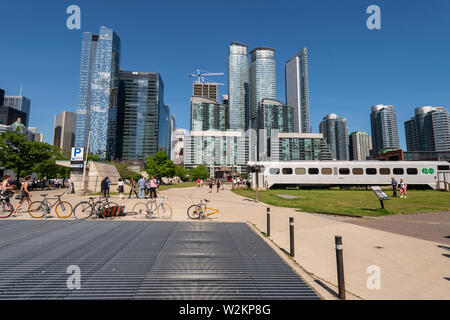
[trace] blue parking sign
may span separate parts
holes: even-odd
[[[74,147],[73,146],[71,153],[71,161],[83,161],[84,159],[84,148]]]

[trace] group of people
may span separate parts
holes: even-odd
[[[19,197],[20,201],[18,205],[14,210],[12,214],[16,213],[26,200],[29,206],[31,202],[30,184],[32,180],[32,177],[28,175],[21,184],[21,187],[19,193]],[[3,199],[8,203],[10,203],[10,195],[7,193],[15,189],[14,185],[10,184],[11,180],[11,175],[5,175],[0,185],[0,194]]]
[[[209,193],[211,193],[214,185],[216,185],[217,191],[224,190],[225,180],[224,178],[219,178],[215,179],[208,179],[207,182],[209,189]],[[245,186],[249,187],[248,186],[248,180],[241,177],[234,177],[229,180],[233,190],[237,188],[240,189]],[[203,187],[204,183],[204,180],[198,179],[196,180],[198,188]]]
[[[401,178],[399,183],[394,177],[391,178],[391,182],[393,193],[393,197],[397,197],[397,187],[400,191],[400,198],[402,198],[406,199],[407,197],[407,185],[406,181],[402,178]]]
[[[152,198],[157,198],[157,190],[160,184],[160,180],[152,176],[149,180],[142,177],[137,181],[133,178],[130,184],[131,186],[130,192],[128,198],[132,198],[131,197],[133,193],[137,196],[135,197],[142,199],[146,196],[150,196]],[[123,194],[123,180],[122,182],[122,196]],[[119,197],[123,198],[122,197],[119,189]],[[122,180],[120,178],[119,182]],[[118,188],[120,189],[120,184]]]
[[[235,189],[240,189],[245,186],[248,186],[248,182],[247,179],[243,179],[243,178],[239,176],[240,177],[236,177],[229,179],[231,180],[232,188]]]

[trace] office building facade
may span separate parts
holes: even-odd
[[[415,108],[415,116],[409,120],[405,122],[405,128],[407,147],[407,151],[433,151],[435,152],[450,151],[450,118],[448,110],[441,107],[423,106],[425,107]]]
[[[352,132],[349,137],[349,152],[350,160],[359,161],[364,161],[369,159],[371,154],[370,153],[372,149],[372,140],[370,136],[365,132],[361,131]]]
[[[310,119],[309,100],[308,62],[308,55],[307,48],[303,48],[288,61],[285,66],[285,80],[286,104],[294,107],[295,112],[294,114],[295,132],[306,133],[311,133]]]
[[[111,146],[113,134],[108,131],[111,126],[114,128],[117,115],[117,100],[118,80],[117,75],[119,70],[120,56],[120,39],[112,29],[102,26],[98,35],[87,32],[83,33],[80,75],[80,80],[79,95],[77,113],[76,146],[81,147],[86,146],[89,132],[91,133],[89,152],[97,155],[102,159],[112,159],[115,147]]]
[[[30,114],[31,100],[21,95],[17,96],[6,96],[5,94],[4,98],[3,105],[6,106],[10,107],[25,113],[26,115],[26,119],[22,119],[22,123],[27,127],[28,127]]]
[[[8,126],[11,125],[20,119],[22,123],[27,123],[27,115],[26,113],[11,107],[5,106],[0,106],[0,124]]]
[[[206,98],[192,96],[191,101],[190,131],[207,131],[211,130],[216,131],[226,131],[229,127],[229,106],[221,104],[214,100]]]
[[[237,42],[232,42],[229,47],[228,66],[228,103],[230,107],[230,130],[244,131],[248,129],[249,113],[249,75],[248,52],[248,46]]]
[[[5,91],[2,89],[0,89],[0,106],[3,106],[4,105],[4,101]]]
[[[183,165],[184,163],[184,150],[185,138],[188,134],[186,129],[179,128],[174,131],[174,142],[173,146],[171,150],[172,154],[171,160],[177,165]]]
[[[347,122],[346,118],[339,117],[335,114],[330,114],[325,116],[320,124],[320,133],[322,133],[324,138],[329,146],[331,151],[333,160],[349,160],[349,152],[348,148],[349,142]]]
[[[383,150],[390,149],[400,149],[399,137],[398,134],[396,113],[395,108],[391,105],[376,105],[372,107],[372,111],[370,116],[371,122],[372,137],[373,149],[374,153],[376,154]]]
[[[53,145],[65,151],[69,151],[75,144],[76,117],[76,113],[64,111],[64,112],[60,113],[56,115],[54,120],[54,124]]]

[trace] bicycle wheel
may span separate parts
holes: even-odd
[[[165,219],[170,219],[172,215],[173,211],[172,207],[169,204],[165,203],[161,203],[157,208],[157,213],[160,218]]]
[[[187,210],[187,214],[190,219],[200,219],[201,214],[203,213],[202,208],[198,205],[191,205]]]
[[[74,207],[73,212],[75,219],[86,219],[90,217],[93,217],[94,211],[94,209],[91,203],[87,202],[80,202]]]
[[[69,202],[65,201],[60,201],[55,207],[55,211],[57,215],[61,218],[67,218],[71,216],[73,211],[73,207],[72,206]]]
[[[2,204],[0,208],[0,218],[6,218],[10,216],[14,210],[13,206],[9,203],[5,201],[2,201]]]
[[[28,212],[32,218],[39,218],[43,217],[46,211],[46,209],[43,203],[39,201],[35,201],[30,204],[28,208]]]
[[[147,213],[147,204],[144,202],[137,202],[133,207],[134,218],[144,218]]]

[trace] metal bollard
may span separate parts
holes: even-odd
[[[267,208],[267,222],[266,233],[267,237],[270,237],[270,208]]]
[[[293,257],[294,257],[295,252],[294,247],[294,218],[292,217],[289,218],[290,236],[290,256]]]
[[[345,300],[345,284],[344,275],[343,256],[343,252],[342,237],[340,236],[335,236],[336,256],[337,266],[338,288],[338,298],[342,300]]]

